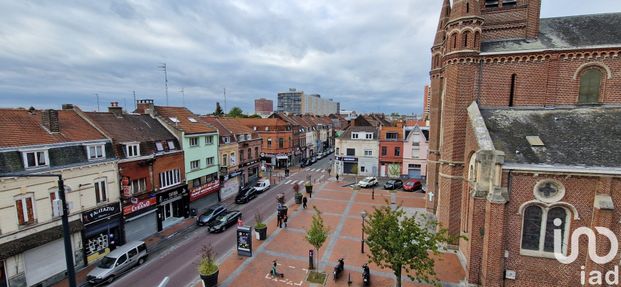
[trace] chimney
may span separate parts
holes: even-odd
[[[154,109],[154,100],[152,99],[140,99],[142,100],[137,100],[137,107],[136,112],[143,114],[150,114]]]
[[[122,117],[123,112],[122,107],[120,107],[118,106],[118,102],[111,102],[111,106],[109,108],[108,106],[108,111],[113,114],[117,117]]]
[[[41,124],[52,133],[58,133],[60,129],[59,123],[58,112],[57,110],[49,109],[45,110],[41,113],[42,120]]]

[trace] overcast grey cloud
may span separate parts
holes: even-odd
[[[295,88],[340,101],[342,108],[366,112],[371,111],[421,114],[423,85],[428,82],[429,54],[442,0],[328,0],[298,1],[287,0],[177,1],[115,1],[0,1],[0,96],[4,107],[28,106],[58,108],[63,103],[74,103],[86,110],[97,110],[95,94],[99,94],[101,109],[114,100],[132,109],[132,90],[138,98],[151,98],[161,105],[165,105],[164,76],[158,66],[166,62],[168,69],[169,105],[182,105],[181,88],[185,93],[185,105],[197,113],[211,113],[217,100],[223,104],[223,88],[227,90],[227,107],[239,106],[246,112],[253,112],[253,99],[261,97],[275,99],[277,92]],[[542,0],[542,17],[621,11],[621,1]]]

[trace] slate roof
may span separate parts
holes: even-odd
[[[148,115],[142,114],[124,114],[118,117],[112,113],[106,112],[86,112],[85,114],[98,126],[102,129],[117,142],[148,142],[168,140],[176,140],[175,136],[170,133],[160,122]]]
[[[212,133],[217,131],[216,128],[200,120],[198,116],[193,113],[188,109],[184,107],[155,106],[156,114],[168,124],[178,130],[182,131],[186,134],[191,134]],[[176,123],[171,120],[171,118],[175,118],[179,121]],[[189,118],[195,119],[197,121],[193,122]]]
[[[481,42],[481,52],[505,52],[535,50],[560,49],[571,49],[604,46],[621,46],[621,13],[607,13],[603,14],[598,14],[540,19],[540,31],[537,41],[523,39],[486,42]]]
[[[369,140],[367,139],[351,139],[351,133],[354,132],[370,132],[374,133],[373,140],[378,140],[378,128],[371,126],[350,126],[341,134],[340,138],[346,140]]]
[[[621,107],[587,107],[583,108],[542,110],[496,109],[480,110],[494,145],[494,148],[505,152],[505,161],[513,163],[581,166],[600,167],[619,167],[621,163]],[[525,136],[539,136],[544,145],[543,147],[531,147]]]
[[[41,110],[36,110],[32,113],[25,109],[0,109],[0,147],[13,147],[35,145],[65,143],[70,142],[100,140],[106,140],[105,136],[83,119],[73,110],[58,110],[60,133],[51,133],[41,125]]]

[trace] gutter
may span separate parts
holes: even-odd
[[[529,164],[505,163],[502,167],[503,170],[514,170],[538,172],[538,171],[542,172],[567,173],[576,173],[598,175],[606,174],[611,175],[621,175],[621,168],[615,167],[588,167],[557,165]]]

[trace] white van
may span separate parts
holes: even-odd
[[[98,265],[87,274],[87,281],[92,284],[97,284],[103,282],[111,283],[118,276],[136,265],[140,265],[144,263],[148,256],[148,251],[146,245],[143,241],[133,241],[118,247],[101,259]]]
[[[265,179],[258,181],[254,188],[256,191],[259,194],[270,188],[270,180],[268,179]]]

